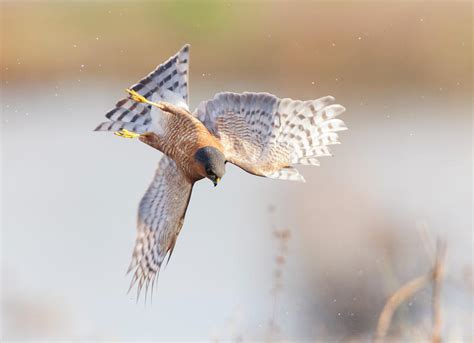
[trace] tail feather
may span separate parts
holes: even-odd
[[[146,114],[150,111],[151,105],[146,104],[135,101],[130,98],[125,98],[117,102],[116,107],[112,109],[105,115],[109,120],[113,121],[134,122],[139,119],[146,118]]]
[[[96,127],[94,131],[100,131],[117,132],[121,130],[121,129],[125,129],[132,132],[140,134],[145,134],[148,130],[148,125],[143,125],[131,122],[113,121],[114,122],[108,121],[107,122],[103,122]]]
[[[180,51],[159,66],[144,78],[130,88],[148,99],[156,99],[153,101],[165,101],[188,110],[188,79],[189,57],[189,45],[184,45]],[[112,122],[100,124],[95,130],[98,131],[117,131],[124,129],[141,134],[146,132],[152,129],[151,122],[152,106],[148,104],[138,102],[129,97],[117,102],[114,108],[107,112],[106,117]]]

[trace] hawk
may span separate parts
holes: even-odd
[[[213,99],[201,102],[194,112],[189,111],[188,101],[189,45],[185,45],[181,50],[128,90],[129,96],[121,100],[106,115],[107,121],[100,124],[95,130],[112,132],[124,138],[136,138],[163,153],[154,177],[139,205],[137,224],[137,236],[129,272],[134,271],[130,289],[138,282],[138,297],[143,286],[147,289],[154,284],[166,255],[170,258],[182,227],[194,183],[207,177],[216,186],[225,173],[225,164],[229,162],[254,175],[275,179],[305,182],[304,178],[293,165],[319,165],[318,158],[331,155],[328,146],[339,143],[337,132],[347,129],[343,121],[335,117],[346,111],[343,106],[336,104],[332,95],[313,100],[302,101],[285,98],[281,99],[271,94],[247,92],[241,94],[226,92],[216,94]]]

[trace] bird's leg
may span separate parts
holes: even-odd
[[[126,89],[126,91],[130,94],[132,99],[135,101],[149,104],[153,106],[157,107],[162,110],[166,109],[165,108],[165,106],[163,103],[159,102],[158,103],[150,101],[143,96],[139,94],[135,91],[130,89]]]
[[[167,107],[164,103],[160,102],[156,103],[149,100],[135,91],[130,89],[126,89],[126,90],[130,95],[132,100],[143,103],[146,103],[159,108],[159,109],[163,110]],[[141,135],[130,131],[126,129],[123,128],[118,131],[113,133],[116,135],[123,138],[129,138],[131,139],[140,137]]]
[[[140,137],[141,135],[130,131],[122,128],[118,131],[113,133],[116,135],[123,138],[129,138],[131,139]]]

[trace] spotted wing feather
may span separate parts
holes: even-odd
[[[151,73],[130,88],[146,98],[155,101],[164,101],[188,109],[188,83],[189,61],[189,45],[185,45],[179,52],[160,65]],[[123,128],[140,134],[147,132],[150,128],[151,122],[151,115],[152,105],[141,103],[135,101],[130,97],[119,100],[114,108],[109,111],[105,116],[110,120],[100,124],[95,130],[98,131],[117,131]]]
[[[303,177],[291,165],[295,164],[316,165],[320,164],[317,158],[330,155],[328,145],[339,143],[337,132],[347,129],[342,120],[335,118],[345,110],[343,106],[334,104],[334,97],[328,96],[315,100],[301,101],[287,98],[280,99],[273,95],[266,93],[219,93],[211,100],[202,102],[194,113],[213,134],[219,138],[225,150],[226,158],[231,162],[254,174],[273,178],[300,181],[304,181]]]
[[[167,253],[171,254],[184,221],[185,214],[189,201],[192,189],[192,185],[177,167],[174,161],[167,156],[163,156],[159,163],[154,179],[140,202],[137,223],[137,237],[129,271],[134,271],[131,287],[138,283],[138,296],[143,286],[147,288],[154,283]]]

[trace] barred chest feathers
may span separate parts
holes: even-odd
[[[153,107],[151,112],[152,120],[152,129],[147,133],[141,135],[139,139],[143,142],[162,152],[173,159],[188,178],[192,181],[196,181],[202,178],[202,172],[196,165],[194,159],[194,155],[196,151],[205,146],[214,146],[218,148],[221,146],[200,121],[184,109],[173,106],[169,106],[168,111]]]

